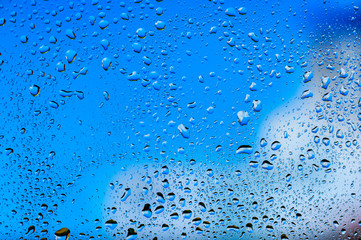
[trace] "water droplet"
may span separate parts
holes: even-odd
[[[274,168],[273,164],[266,160],[264,162],[263,160],[262,167],[263,169],[268,170],[272,170]]]
[[[50,101],[49,104],[50,107],[56,109],[59,107],[59,104],[54,101]]]
[[[35,226],[31,225],[28,229],[28,230],[25,234],[25,235],[29,235],[35,232]]]
[[[287,235],[286,234],[282,234],[281,236],[281,240],[288,240],[289,239]]]
[[[105,100],[108,101],[109,99],[109,93],[105,91],[104,90],[103,95]]]
[[[5,154],[8,156],[12,154],[14,151],[12,148],[6,148],[5,150]]]
[[[236,152],[238,154],[244,153],[246,154],[250,154],[254,151],[253,150],[252,146],[248,145],[242,145],[240,146],[239,146]]]
[[[160,30],[164,30],[166,26],[165,22],[161,21],[157,21],[155,24],[156,29]]]
[[[285,69],[286,73],[290,73],[289,74],[294,72],[295,70],[295,68],[291,66],[285,66]]]
[[[306,83],[310,81],[311,81],[311,80],[313,77],[313,72],[312,71],[308,71],[303,75],[303,79],[304,83]]]
[[[137,233],[133,228],[130,228],[128,229],[127,238],[125,239],[129,240],[133,240],[137,239]]]
[[[257,34],[253,33],[255,32],[251,32],[247,35],[255,42],[259,42],[259,37],[255,35]]]
[[[103,57],[102,64],[103,69],[107,71],[110,67],[112,62],[110,58],[105,57],[104,59]]]
[[[4,18],[0,18],[0,26],[4,26],[6,22],[6,19]]]
[[[56,66],[56,70],[59,72],[64,72],[66,69],[66,67],[64,63],[62,62],[58,62]]]
[[[146,37],[147,33],[145,29],[141,28],[140,28],[138,29],[137,29],[136,33],[138,37],[142,39]]]
[[[56,240],[68,240],[70,234],[70,230],[67,228],[61,228],[61,229],[55,232],[55,234]]]
[[[323,76],[321,79],[322,83],[322,88],[327,89],[327,88],[329,85],[331,81],[330,77]]]
[[[99,26],[102,30],[106,29],[109,25],[109,22],[105,20],[101,20],[98,24]]]
[[[251,233],[253,232],[253,225],[251,223],[247,223],[246,226],[246,230]]]
[[[67,29],[65,32],[66,36],[71,39],[72,39],[72,40],[76,38],[76,35],[72,29]]]
[[[239,122],[241,126],[246,125],[247,125],[250,119],[250,117],[248,113],[249,112],[244,111],[240,111],[237,113],[238,121]]]
[[[309,90],[306,90],[302,93],[301,98],[302,99],[304,99],[313,97],[313,93]]]
[[[75,59],[76,55],[77,57],[77,52],[73,50],[70,50],[66,51],[65,55],[66,59],[68,62],[68,63],[72,63]]]
[[[110,44],[110,42],[108,40],[104,39],[102,41],[101,39],[101,44],[104,50],[107,50]]]
[[[107,220],[105,224],[106,227],[112,230],[114,230],[117,226],[118,225],[117,221],[116,221],[112,219],[108,220]]]
[[[129,188],[125,188],[125,191],[122,196],[121,199],[122,202],[126,201],[127,199],[131,194],[131,189]]]
[[[186,219],[190,219],[192,215],[192,211],[190,210],[184,210],[182,213],[183,217]]]
[[[145,56],[142,58],[144,63],[149,66],[152,62],[152,60],[148,57]]]
[[[29,91],[31,95],[35,97],[39,95],[40,94],[40,90],[41,90],[39,86],[35,85],[31,85],[33,86],[30,86]]]
[[[50,47],[46,45],[42,45],[39,49],[39,52],[43,54],[48,53],[46,52],[50,51]]]
[[[263,147],[265,147],[267,144],[267,142],[265,138],[262,138],[260,142],[260,146]]]
[[[150,206],[150,204],[145,204],[143,208],[142,213],[145,217],[150,218],[152,216],[152,212]]]
[[[230,8],[227,8],[225,12],[227,16],[231,16],[232,17],[236,16],[236,12],[235,8],[232,7],[228,7]]]
[[[331,162],[329,160],[325,159],[324,159],[322,160],[321,161],[321,166],[325,168],[329,168],[331,166]]]
[[[243,15],[247,14],[247,11],[245,7],[242,7],[238,9],[239,14]]]
[[[256,112],[260,112],[262,109],[262,104],[260,100],[254,100],[253,103],[253,110]]]
[[[20,41],[23,43],[27,43],[28,41],[28,37],[25,35],[23,35],[20,37]]]
[[[141,78],[140,74],[139,74],[135,71],[133,72],[127,76],[127,79],[130,81],[137,81]]]
[[[142,45],[139,43],[133,43],[132,46],[134,52],[139,53],[142,51]]]
[[[277,141],[274,141],[271,146],[272,151],[273,150],[277,150],[281,148],[281,143]]]
[[[190,136],[190,132],[187,127],[186,127],[182,124],[181,123],[178,127],[178,129],[181,134],[184,138],[189,138]]]
[[[156,8],[156,14],[159,16],[163,14],[163,9],[161,7],[157,7],[159,8]]]

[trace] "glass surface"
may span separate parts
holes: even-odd
[[[118,1],[112,0],[2,0],[0,4],[0,121],[0,239],[160,239],[361,239],[361,166],[360,157],[361,105],[360,0],[137,0]]]

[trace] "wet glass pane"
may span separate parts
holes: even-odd
[[[108,0],[5,0],[0,2],[0,191],[0,239],[68,239],[164,239],[359,239],[361,232],[361,164],[360,160],[361,102],[360,0],[126,0],[122,1]]]

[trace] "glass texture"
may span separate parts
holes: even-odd
[[[361,47],[361,0],[81,0],[1,0],[0,8],[0,240],[143,239],[152,240],[193,239],[361,239],[361,121]]]

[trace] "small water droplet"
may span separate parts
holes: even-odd
[[[30,86],[29,91],[31,95],[35,97],[39,95],[40,94],[40,90],[41,90],[39,86],[35,85],[31,85],[33,86]]]

